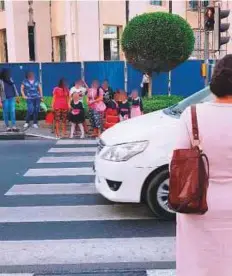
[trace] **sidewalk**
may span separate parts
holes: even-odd
[[[51,130],[51,126],[46,125],[44,121],[40,121],[39,125],[39,129],[35,129],[32,127],[31,127],[26,130],[24,130],[23,126],[25,122],[23,121],[17,121],[17,127],[19,128],[19,132],[18,133],[8,132],[5,131],[5,126],[3,121],[0,121],[0,135],[7,138],[11,139],[15,139],[15,136],[31,136],[45,138],[51,139],[55,139],[55,135],[53,134]]]
[[[5,138],[6,139],[17,139],[17,137],[24,139],[23,136],[29,136],[42,138],[49,139],[57,139],[55,136],[54,132],[52,130],[52,126],[45,123],[45,121],[39,121],[39,128],[37,129],[33,128],[32,126],[26,130],[24,130],[23,126],[25,122],[26,121],[17,121],[17,127],[18,127],[20,131],[18,133],[8,132],[5,131],[5,126],[3,121],[0,121],[0,141],[1,140]],[[67,129],[67,133],[69,134],[70,128],[68,125]],[[1,139],[1,136],[2,137],[4,138]]]

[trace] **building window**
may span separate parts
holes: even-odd
[[[36,60],[35,53],[35,24],[30,26],[28,26],[28,34],[29,50],[29,57],[30,61],[34,61]]]
[[[192,52],[191,57],[198,58],[200,59],[200,55],[199,57],[201,46],[201,32],[198,30],[194,30],[195,43],[194,47],[194,51]]]
[[[189,6],[190,10],[194,10],[194,11],[201,7],[202,8],[209,6],[209,1],[201,0],[197,1],[199,0],[190,0],[189,2]]]
[[[2,63],[8,62],[8,53],[7,44],[6,29],[2,29],[1,31],[0,29],[0,62],[4,62]]]
[[[189,3],[189,8],[192,10],[197,10],[198,8],[198,3],[199,5],[198,1],[194,0],[190,0]]]
[[[116,26],[104,26],[103,40],[104,56],[104,60],[119,60],[120,58],[120,27]]]
[[[66,61],[66,40],[65,36],[59,36],[58,38],[59,56],[59,60],[62,61]]]
[[[150,3],[151,5],[162,6],[162,0],[158,1],[160,0],[150,0]]]
[[[5,1],[0,1],[0,11],[4,11],[5,9]]]
[[[203,0],[202,3],[203,8],[204,7],[208,7],[209,5],[209,1],[205,1]]]

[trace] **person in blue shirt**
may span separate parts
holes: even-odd
[[[25,79],[22,83],[21,88],[21,93],[23,98],[26,99],[27,103],[27,108],[26,123],[24,124],[24,128],[28,128],[29,126],[31,117],[33,117],[33,126],[34,128],[38,128],[38,117],[40,109],[40,104],[43,99],[42,89],[40,84],[38,80],[36,80],[33,72],[28,72]]]
[[[7,132],[11,131],[16,132],[19,130],[16,127],[16,119],[15,110],[16,100],[18,103],[19,99],[18,97],[19,95],[13,80],[11,77],[10,70],[8,69],[3,69],[0,75],[0,98],[2,103],[3,113],[3,117]],[[13,127],[10,127],[9,122],[9,118],[11,121],[11,126]]]

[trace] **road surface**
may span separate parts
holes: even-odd
[[[0,141],[0,170],[1,174],[0,197],[0,273],[19,273],[26,276],[39,275],[63,274],[114,276],[168,276],[175,275],[175,223],[159,220],[153,217],[145,205],[139,204],[117,204],[109,202],[96,192],[94,185],[94,175],[92,169],[94,155],[96,147],[96,142],[92,140],[85,140],[81,142],[77,140],[28,140],[24,141]]]

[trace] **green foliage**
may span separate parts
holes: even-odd
[[[22,98],[20,98],[20,103],[17,103],[16,106],[16,119],[19,120],[25,120],[27,109],[26,101]],[[44,97],[44,102],[46,105],[48,109],[48,111],[51,110],[52,97]],[[45,119],[45,112],[41,111],[39,115],[39,119],[41,120]],[[4,119],[3,118],[2,113],[2,109],[0,109],[0,120]]]
[[[162,109],[175,104],[184,98],[177,96],[153,96],[152,98],[146,99],[148,98],[143,99],[144,111],[144,113],[148,113],[154,111]],[[25,100],[21,99],[19,104],[16,105],[16,116],[17,120],[24,120],[26,116],[26,104]],[[47,106],[49,111],[50,110],[51,110],[52,97],[44,97],[44,102]],[[40,117],[39,115],[40,121],[44,119],[46,114],[44,112],[40,112]],[[0,119],[2,119],[2,109],[0,109]]]
[[[194,48],[194,44],[195,40],[193,31],[188,22],[178,15],[164,12],[156,12],[154,13],[147,13],[134,17],[128,24],[124,30],[121,42],[122,48],[129,63],[131,63],[135,68],[147,73],[156,72],[167,72],[171,70],[181,63],[188,59]]]
[[[179,101],[183,99],[183,97],[175,96],[154,96],[151,98],[147,99],[147,98],[143,100],[144,109],[144,113],[147,113],[162,109],[166,108],[175,104],[179,102]]]

